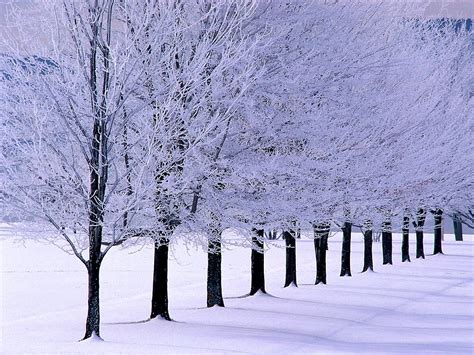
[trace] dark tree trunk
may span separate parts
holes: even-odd
[[[100,114],[94,119],[93,130],[93,142],[91,147],[90,172],[90,181],[89,200],[90,204],[89,217],[89,260],[86,264],[88,272],[88,313],[86,323],[86,331],[83,339],[91,338],[94,335],[100,337],[100,315],[99,292],[99,275],[100,267],[103,256],[101,251],[104,215],[104,211],[103,207],[107,181],[108,172],[107,163],[107,139],[105,131],[105,121],[99,120]],[[95,64],[90,67],[95,67]]]
[[[435,223],[434,232],[434,250],[433,255],[439,254],[443,254],[442,249],[442,211],[439,209],[434,212],[434,219]]]
[[[425,258],[424,251],[423,238],[424,240],[423,231],[421,230],[417,230],[416,233],[416,258]]]
[[[426,217],[426,211],[423,209],[419,209],[417,212],[416,223],[414,220],[413,223],[415,227],[416,235],[416,258],[425,258],[424,249],[424,242],[423,229]]]
[[[373,257],[372,248],[373,240],[372,235],[373,231],[370,229],[371,230],[366,230],[364,233],[364,264],[362,272],[365,272],[370,269],[372,272],[373,270]]]
[[[100,328],[99,279],[100,267],[103,255],[101,251],[104,215],[103,206],[107,180],[107,167],[101,164],[105,164],[107,158],[107,154],[104,150],[107,146],[107,139],[105,135],[104,121],[100,121],[96,118],[94,121],[93,132],[93,142],[91,151],[90,172],[90,184],[89,199],[90,203],[89,218],[89,260],[86,264],[88,272],[88,313],[86,323],[86,331],[83,339],[87,339],[95,335],[100,337]]]
[[[328,241],[329,229],[318,225],[315,229],[315,237],[314,242],[316,261],[316,274],[315,285],[321,283],[326,284],[326,257],[327,245]]]
[[[455,238],[456,241],[463,241],[463,234],[462,227],[462,223],[458,215],[454,215],[453,217],[453,221]]]
[[[412,261],[410,260],[409,251],[409,218],[410,217],[406,216],[403,218],[402,239],[402,249],[401,247],[402,255],[402,262],[408,261],[408,262]]]
[[[349,222],[345,222],[342,228],[343,234],[342,248],[341,259],[341,269],[340,276],[351,276],[350,260],[351,244],[351,234],[352,224]]]
[[[404,261],[410,262],[409,247],[409,231],[407,230],[403,230],[402,233],[403,233],[402,246],[402,262],[406,262]]]
[[[92,114],[93,122],[89,148],[90,158],[88,162],[90,187],[88,199],[89,207],[88,215],[89,219],[89,262],[81,258],[88,270],[88,312],[84,339],[91,338],[94,334],[100,338],[100,325],[99,282],[100,266],[104,255],[101,250],[104,216],[106,204],[105,194],[108,180],[108,174],[110,163],[108,156],[109,150],[108,140],[109,136],[107,121],[108,93],[111,85],[110,74],[110,55],[109,51],[103,51],[103,58],[102,63],[98,63],[99,39],[102,31],[107,40],[104,46],[109,47],[110,43],[111,23],[99,30],[99,21],[93,20],[90,24],[90,50],[88,70],[90,75],[88,79],[91,93]],[[112,11],[113,2],[108,5],[109,15]],[[103,82],[99,91],[99,82]]]
[[[296,246],[295,231],[288,231],[283,232],[285,237],[286,251],[286,274],[284,287],[288,287],[289,285],[293,284],[297,287],[296,270]]]
[[[221,262],[222,261],[221,246],[221,236],[219,232],[218,232],[208,240],[208,262],[207,285],[207,307],[212,307],[216,305],[224,308],[224,304],[222,292]]]
[[[168,310],[168,260],[169,240],[165,237],[160,237],[156,243],[155,241],[154,258],[153,286],[152,295],[151,319],[158,317],[158,316],[166,320],[171,320]]]
[[[389,264],[393,264],[392,261],[392,239],[391,222],[384,222],[382,232],[382,243],[383,259],[383,263],[384,265]]]
[[[264,246],[263,241],[264,234],[264,230],[255,230],[256,236],[252,236],[252,241],[253,247],[251,253],[251,289],[249,295],[254,295],[259,291],[266,294],[265,288],[264,265],[264,255],[263,250]]]
[[[88,262],[87,270],[88,272],[88,310],[86,324],[86,331],[83,339],[86,339],[92,337],[94,333],[96,336],[100,337],[100,314],[99,291],[99,287],[100,261],[97,260],[98,258],[93,262]]]

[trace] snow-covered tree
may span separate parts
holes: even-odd
[[[16,211],[23,220],[33,220],[34,224],[27,224],[24,232],[35,238],[44,238],[72,253],[86,266],[89,277],[88,310],[85,338],[100,336],[99,277],[101,264],[110,248],[136,235],[136,231],[149,226],[147,203],[150,199],[150,172],[153,155],[153,126],[151,121],[142,119],[150,111],[143,99],[136,96],[146,76],[140,54],[155,40],[137,41],[154,22],[154,17],[145,4],[131,8],[125,2],[103,1],[42,2],[43,17],[38,18],[38,31],[49,35],[40,55],[30,52],[27,37],[16,43],[10,43],[10,52],[2,58],[2,69],[9,75],[1,82],[2,98],[2,138],[1,173],[3,204],[9,211]],[[131,18],[141,18],[135,33],[125,32],[125,22]]]
[[[222,175],[226,174],[225,164],[219,164],[222,147],[230,133],[230,124],[239,117],[239,111],[248,88],[256,79],[260,71],[254,55],[261,41],[258,33],[251,36],[243,30],[255,14],[256,2],[249,0],[236,1],[179,1],[154,4],[156,25],[147,29],[147,35],[157,39],[156,43],[141,54],[146,73],[146,78],[140,94],[149,103],[149,120],[153,126],[155,140],[152,157],[154,186],[153,196],[155,257],[151,318],[159,316],[169,320],[167,293],[167,269],[169,245],[179,236],[181,240],[200,246],[205,246],[209,253],[208,288],[208,305],[224,305],[220,284],[220,233],[230,225],[220,217],[221,202],[225,196],[218,193],[222,188]],[[127,22],[127,30],[134,34],[140,22],[139,18]]]

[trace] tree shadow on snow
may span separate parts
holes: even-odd
[[[152,319],[150,318],[142,320],[134,321],[113,322],[104,322],[101,324],[108,325],[125,325],[140,324],[158,322],[166,322],[171,324],[178,323],[184,323],[173,319],[169,320],[157,317],[157,318]]]
[[[278,297],[268,293],[259,292],[253,295],[250,295],[250,293],[238,296],[232,296],[224,297],[224,299],[241,299],[253,297],[265,297],[274,298],[278,298]]]

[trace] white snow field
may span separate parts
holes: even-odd
[[[443,246],[445,255],[427,256],[427,260],[414,260],[414,243],[410,244],[411,263],[401,263],[400,235],[394,234],[394,266],[381,266],[381,244],[374,243],[374,273],[362,273],[362,236],[354,232],[352,246],[352,277],[339,278],[340,256],[340,234],[330,239],[328,255],[328,285],[313,286],[315,265],[313,243],[308,239],[297,240],[298,287],[283,289],[285,261],[284,248],[272,247],[266,254],[266,287],[270,295],[236,298],[247,293],[250,287],[250,249],[238,248],[223,251],[223,286],[226,308],[206,309],[206,254],[200,250],[188,250],[177,246],[169,271],[169,298],[172,323],[161,320],[146,321],[149,315],[152,277],[152,247],[130,249],[116,248],[105,258],[101,273],[101,334],[105,341],[93,340],[77,342],[83,336],[86,313],[86,271],[79,261],[53,246],[34,242],[16,243],[9,239],[1,239],[1,353],[128,353],[152,353],[156,354],[179,353],[262,353],[281,354],[304,353],[408,353],[474,353],[474,237],[465,235],[465,242],[455,242],[452,235],[446,235]],[[425,234],[425,253],[432,253],[432,235]],[[8,234],[3,227],[2,236]]]

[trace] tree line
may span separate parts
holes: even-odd
[[[283,230],[287,248],[287,272],[285,285],[296,284],[295,238],[301,228],[313,228],[317,268],[316,283],[326,283],[325,267],[327,240],[332,225],[343,231],[341,276],[350,275],[351,228],[356,225],[362,229],[365,243],[364,270],[373,269],[371,254],[373,233],[381,230],[384,264],[392,263],[392,230],[403,230],[403,259],[408,261],[408,233],[410,222],[416,229],[417,257],[423,257],[423,228],[427,213],[432,213],[439,226],[443,215],[456,216],[465,223],[473,225],[473,110],[472,63],[473,38],[466,21],[421,19],[408,16],[411,5],[297,1],[183,1],[69,0],[61,3],[45,2],[32,23],[24,23],[20,9],[10,8],[11,33],[3,38],[0,65],[1,170],[0,175],[2,212],[21,221],[22,237],[48,240],[76,256],[88,271],[88,312],[84,339],[100,334],[99,280],[101,263],[112,246],[145,243],[154,244],[154,269],[150,317],[169,319],[167,290],[169,246],[177,241],[203,248],[208,254],[208,306],[223,306],[221,279],[221,251],[226,242],[251,248],[252,277],[250,294],[264,291],[264,231]],[[231,242],[222,240],[222,231],[232,228],[240,236]],[[32,41],[32,30],[47,35],[46,43]],[[441,234],[435,229],[435,253],[441,252]]]

